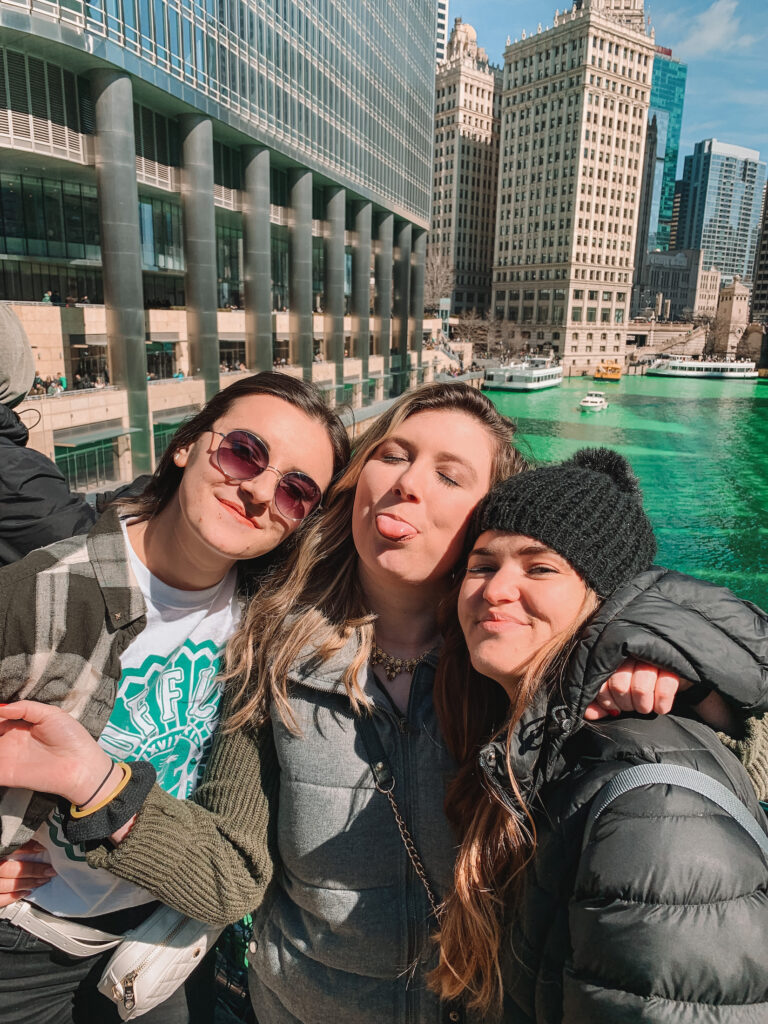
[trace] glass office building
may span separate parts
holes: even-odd
[[[675,186],[687,72],[687,65],[672,56],[672,51],[657,46],[653,66],[649,121],[656,117],[656,154],[653,169],[653,182],[650,200],[650,220],[647,245],[649,251],[667,251],[670,247],[670,231],[672,220]]]
[[[757,151],[709,139],[695,144],[693,155],[685,157],[676,239],[677,249],[702,249],[704,254],[703,264],[705,268],[713,266],[720,270],[724,283],[730,283],[737,275],[745,284],[752,281],[766,173],[766,165]]]
[[[207,393],[217,388],[220,354],[215,315],[223,308],[245,308],[244,351],[249,369],[272,367],[275,351],[274,311],[290,313],[290,335],[283,348],[309,379],[318,346],[337,367],[337,384],[342,385],[344,349],[361,359],[365,377],[369,352],[384,354],[393,392],[402,388],[408,349],[420,346],[425,238],[430,213],[436,16],[435,0],[388,0],[388,4],[341,0],[0,0],[0,300],[39,301],[44,294],[105,304],[113,378],[135,398],[144,382],[144,308],[186,306],[191,374],[205,377]],[[317,314],[323,314],[321,337],[317,336]]]

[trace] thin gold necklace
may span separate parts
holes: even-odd
[[[422,662],[432,648],[430,647],[417,657],[406,659],[398,658],[385,652],[374,641],[370,661],[373,666],[381,665],[388,681],[393,681],[400,673],[413,673],[417,665]]]

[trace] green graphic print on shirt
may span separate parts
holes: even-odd
[[[222,650],[209,640],[199,644],[187,640],[168,660],[151,655],[137,668],[127,668],[123,671],[114,708],[99,741],[101,746],[117,760],[150,760],[157,772],[157,782],[168,793],[184,800],[191,793],[201,772],[210,749],[213,733],[218,717],[221,690],[217,678]]]
[[[223,649],[210,640],[197,644],[188,639],[166,659],[151,655],[138,667],[123,670],[113,711],[99,741],[100,746],[116,760],[144,760],[152,763],[157,773],[157,782],[168,793],[182,799],[190,796],[203,772],[218,719],[221,689],[217,676]],[[56,846],[63,848],[69,860],[85,860],[81,849],[68,843],[64,837],[61,815],[57,810],[50,818],[49,835]]]

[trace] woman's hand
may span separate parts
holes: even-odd
[[[595,699],[585,711],[585,720],[594,721],[609,716],[615,717],[624,712],[667,714],[671,711],[677,691],[689,688],[691,683],[666,670],[650,664],[631,659],[624,662],[620,667],[601,687]]]
[[[26,860],[25,856],[36,855],[43,851],[43,846],[34,840],[31,840],[0,861],[0,908],[7,906],[30,894],[30,892],[49,881],[56,873],[50,864]]]
[[[102,795],[109,792],[111,759],[81,724],[63,710],[37,702],[24,700],[0,706],[0,785],[56,794],[78,806],[92,802],[97,790]]]

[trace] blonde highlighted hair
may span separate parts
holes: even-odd
[[[352,538],[352,511],[356,487],[363,468],[380,444],[411,416],[426,411],[452,411],[473,417],[488,431],[493,442],[492,484],[521,470],[526,464],[512,444],[514,427],[481,392],[463,383],[426,384],[400,397],[359,439],[347,468],[328,493],[324,512],[309,524],[295,550],[251,603],[240,629],[230,642],[227,654],[228,676],[235,681],[234,713],[229,720],[228,729],[257,726],[268,719],[272,703],[289,728],[296,729],[288,698],[288,677],[310,640],[314,658],[325,661],[344,646],[355,631],[359,638],[356,654],[344,672],[343,682],[355,712],[366,702],[357,682],[358,672],[370,657],[374,618],[367,609],[356,571],[357,557]]]
[[[543,645],[526,666],[511,702],[501,686],[473,669],[456,614],[459,580],[443,606],[442,617],[445,645],[436,676],[434,695],[435,706],[447,746],[462,767],[446,791],[445,811],[461,842],[454,870],[454,888],[445,901],[438,935],[439,963],[430,976],[430,985],[444,999],[463,998],[469,1006],[487,1013],[502,1006],[500,952],[506,906],[536,848],[536,825],[511,768],[510,755],[515,729],[526,710],[542,690],[552,694],[562,682],[566,665],[586,621],[600,604],[598,596],[587,587],[582,605],[571,625]],[[513,813],[476,764],[480,748],[493,739],[504,742],[507,773],[517,813]]]

